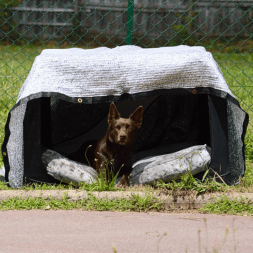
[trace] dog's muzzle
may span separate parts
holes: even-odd
[[[121,135],[123,136],[119,136],[118,141],[119,144],[122,145],[126,145],[127,143],[127,139],[125,135]]]

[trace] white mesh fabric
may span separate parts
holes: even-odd
[[[191,47],[187,46],[167,47],[151,49],[145,49],[135,46],[122,46],[112,49],[103,47],[95,49],[46,49],[36,58],[32,68],[19,94],[18,100],[39,92],[57,92],[72,97],[90,97],[114,95],[118,96],[125,93],[131,94],[159,89],[186,88],[209,87],[226,92],[233,96],[226,83],[222,74],[211,53],[207,52],[203,47]]]

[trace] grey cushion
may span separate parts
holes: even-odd
[[[149,157],[142,159],[133,164],[133,169],[131,174],[130,181],[133,184],[151,184],[160,179],[165,182],[168,182],[174,179],[178,179],[190,169],[193,175],[194,175],[207,169],[207,167],[210,163],[211,159],[211,150],[208,146],[204,145],[200,145],[198,146],[194,146],[171,154]]]
[[[181,175],[185,174],[190,169],[193,175],[206,170],[211,160],[211,149],[205,145],[201,145],[199,146],[194,146],[171,154],[149,157],[140,160],[133,164],[133,169],[131,173],[130,180],[131,184],[151,184],[160,179],[165,182],[175,179],[179,179]],[[47,171],[47,173],[58,180],[68,183],[72,182],[76,183],[80,182],[91,183],[96,180],[97,172],[92,168],[86,165],[68,159],[54,151],[48,150],[42,154],[42,162]],[[120,180],[119,176],[116,182]]]
[[[56,179],[66,183],[70,183],[71,182],[77,184],[78,182],[91,183],[96,180],[97,176],[97,172],[92,168],[84,164],[83,164],[70,160],[67,158],[54,151],[50,150],[46,150],[42,155],[42,162],[47,171],[47,173]]]

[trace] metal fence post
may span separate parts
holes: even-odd
[[[126,44],[128,45],[132,45],[133,26],[133,14],[134,4],[134,0],[128,0],[128,5],[127,22],[127,31]]]

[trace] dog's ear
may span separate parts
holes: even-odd
[[[116,119],[119,119],[121,115],[119,113],[114,103],[112,102],[110,106],[108,117],[108,124],[110,125],[111,122]]]
[[[143,106],[139,106],[135,111],[134,113],[129,116],[129,120],[130,119],[135,122],[136,126],[139,128],[141,127],[143,118]]]

